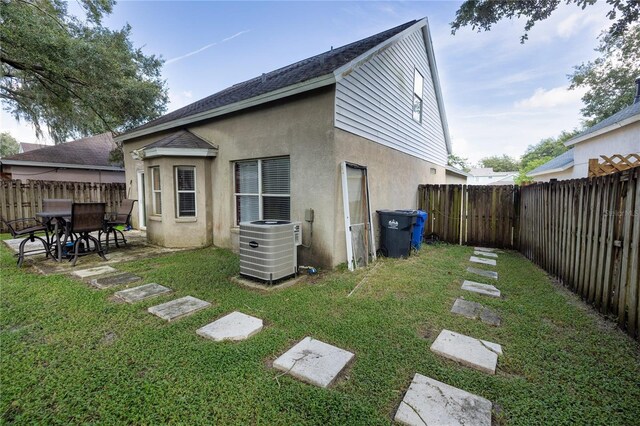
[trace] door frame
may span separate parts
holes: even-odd
[[[145,177],[145,170],[137,170],[137,184],[138,206],[138,228],[141,230],[146,230],[146,213],[145,215],[146,207],[146,186],[144,181]]]
[[[352,244],[351,225],[347,178],[347,167],[359,169],[364,172],[365,186],[365,193],[366,197],[369,223],[369,236],[371,257],[372,261],[376,261],[376,252],[370,198],[367,167],[345,161],[341,162],[341,174],[342,188],[345,231],[347,255],[347,264],[350,271],[355,270],[353,248]]]

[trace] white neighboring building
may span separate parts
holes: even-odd
[[[513,185],[515,184],[514,180],[518,173],[517,171],[501,172],[496,172],[491,168],[474,168],[469,171],[467,178],[467,185]]]
[[[528,173],[536,182],[546,182],[552,179],[564,180],[588,177],[589,165],[589,159],[600,159],[601,154],[608,156],[619,154],[624,156],[635,153],[640,153],[640,77],[636,80],[637,88],[636,96],[633,104],[589,128],[565,143],[571,149]]]

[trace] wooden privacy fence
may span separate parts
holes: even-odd
[[[92,183],[45,181],[30,181],[24,184],[19,180],[2,180],[0,184],[0,217],[6,220],[28,217],[35,217],[36,213],[42,210],[42,200],[49,198],[63,198],[72,199],[76,202],[105,202],[107,211],[115,211],[126,196],[125,183]],[[0,223],[0,232],[7,232],[2,223]]]
[[[420,185],[419,190],[419,199],[418,208],[427,212],[428,216],[425,225],[425,234],[435,233],[441,241],[472,245],[476,244],[504,248],[514,248],[517,242],[519,195],[519,187],[510,185],[500,186],[442,185]]]
[[[426,211],[429,215],[425,228],[425,234],[436,233],[443,242],[518,249],[528,258],[556,277],[565,285],[604,314],[616,316],[618,324],[632,336],[640,338],[640,278],[638,270],[640,260],[640,167],[595,178],[539,183],[519,188],[509,186],[423,185],[419,187],[419,208]]]
[[[640,336],[640,305],[639,301],[640,279],[638,268],[640,261],[640,167],[624,172],[596,178],[543,183],[527,186],[521,189],[520,228],[519,249],[528,258],[559,279],[569,288],[602,313],[616,316],[618,324],[632,336]]]

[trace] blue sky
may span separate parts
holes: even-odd
[[[604,1],[583,11],[575,5],[562,5],[551,18],[536,25],[523,46],[520,42],[524,23],[520,21],[502,21],[489,32],[477,33],[467,28],[451,36],[449,26],[460,3],[444,1],[406,2],[253,2],[121,1],[115,6],[114,13],[105,20],[107,27],[118,28],[128,23],[132,26],[132,42],[146,53],[160,55],[167,61],[162,72],[169,89],[171,111],[234,84],[296,61],[376,33],[414,19],[428,17],[430,24],[454,152],[474,162],[487,155],[504,154],[520,157],[529,144],[578,126],[581,92],[567,90],[569,74],[574,66],[594,58],[597,34],[608,26]],[[29,125],[16,123],[3,111],[1,129],[8,130],[21,141],[33,142],[35,137]],[[72,2],[69,10],[78,9]]]

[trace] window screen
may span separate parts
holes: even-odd
[[[195,167],[180,166],[175,169],[176,174],[177,210],[177,217],[196,217],[196,202],[195,179]]]
[[[159,167],[151,167],[151,178],[152,200],[152,211],[154,215],[159,215],[162,213],[161,190],[160,170]]]
[[[290,220],[290,161],[288,157],[278,158],[237,162],[234,167],[236,220],[239,225],[240,222],[264,219]]]
[[[424,80],[422,76],[417,69],[414,72],[414,77],[413,100],[412,113],[414,121],[422,122],[423,96],[423,92]]]

